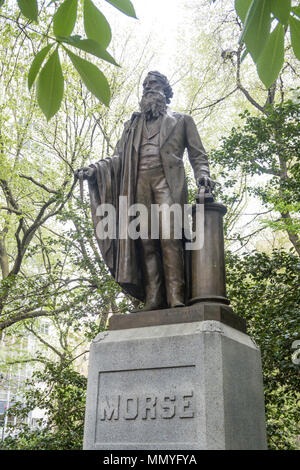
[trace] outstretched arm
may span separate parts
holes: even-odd
[[[83,167],[75,171],[74,175],[75,179],[85,180],[89,180],[91,182],[95,181],[96,173],[97,172],[96,167],[93,163],[87,167]],[[123,132],[121,137],[117,143],[113,154],[112,159],[120,158],[123,152],[126,139],[126,135],[128,131],[132,121],[136,115],[134,113],[129,121],[125,122]],[[99,163],[106,160],[99,160]]]
[[[75,179],[84,180],[88,180],[92,183],[95,179],[96,175],[96,166],[93,164],[89,165],[91,166],[81,168],[76,170],[74,174]],[[122,140],[123,136],[122,137],[117,143],[114,153],[113,158],[114,158],[118,157],[121,151]]]

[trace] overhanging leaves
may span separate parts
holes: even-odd
[[[300,21],[295,18],[291,16],[290,19],[290,27],[291,41],[294,52],[296,57],[300,60]]]
[[[21,11],[24,16],[29,19],[33,21],[37,21],[38,15],[38,9],[37,0],[18,0],[18,4]]]
[[[130,0],[105,0],[109,3],[124,13],[128,16],[136,18],[136,16],[134,8]]]
[[[91,0],[84,0],[84,28],[88,39],[92,39],[100,44],[106,49],[109,44],[111,40],[111,30],[109,24],[104,16],[93,3]]]
[[[252,0],[235,0],[235,9],[238,15],[242,21],[244,23],[247,13],[252,2]]]
[[[289,19],[291,7],[291,0],[271,0],[271,10],[274,15],[283,25],[287,24]]]
[[[253,58],[255,62],[256,62],[266,43],[269,37],[270,29],[271,18],[270,13],[271,13],[269,0],[253,0],[246,17],[243,31],[240,39],[240,43],[245,42],[247,49]]]
[[[81,40],[78,36],[72,36],[68,38],[66,37],[60,37],[56,38],[63,42],[89,53],[110,63],[114,65],[119,66],[114,59],[100,44],[93,40],[89,39],[85,39]]]
[[[291,41],[294,52],[297,58],[300,59],[300,21],[295,17],[300,15],[300,6],[292,7],[292,0],[235,0],[235,8],[238,15],[244,23],[244,27],[239,42],[241,44],[245,43],[246,49],[243,55],[243,59],[249,51],[255,64],[260,78],[267,87],[271,85],[277,78],[282,66],[284,58],[284,36],[289,23],[290,25]],[[271,22],[278,20],[278,25],[270,36]]]
[[[72,32],[76,23],[77,13],[78,0],[65,0],[59,7],[55,14],[53,18],[53,29],[55,36],[69,36]]]
[[[57,48],[50,56],[48,60],[39,75],[37,83],[37,99],[40,107],[47,119],[49,121],[54,114],[59,110],[63,96],[64,86],[64,81]]]
[[[291,8],[291,10],[296,16],[300,17],[300,6],[295,7]]]
[[[58,45],[65,43],[70,45],[104,60],[111,64],[118,66],[115,60],[107,50],[106,50],[111,40],[111,29],[109,24],[105,17],[97,7],[92,0],[81,0],[83,8],[83,22],[84,28],[87,38],[81,38],[81,36],[71,36],[72,32],[76,26],[78,17],[78,0],[48,0],[45,4],[41,3],[41,8],[52,8],[50,18],[53,22],[54,43]],[[86,84],[90,91],[95,90],[97,96],[103,103],[108,104],[110,99],[110,95],[107,82],[103,74],[99,71],[98,75],[99,81],[99,86],[94,85],[94,77],[98,74],[94,71],[99,69],[92,66],[88,69],[92,72],[91,80],[84,74],[88,61],[84,61],[79,57],[78,61],[73,57],[74,66],[81,70],[83,75],[81,77]],[[57,52],[49,60],[44,68],[38,81],[39,95],[38,103],[42,103],[42,109],[48,120],[52,117],[52,109],[59,108],[58,99],[53,99],[53,106],[48,109],[49,102],[46,99],[46,95],[43,90],[46,89],[46,76],[52,64],[53,70],[50,71],[54,74],[55,57],[59,60]],[[36,54],[30,67],[28,75],[28,87],[31,89],[40,72],[40,70],[52,46],[46,46]],[[31,21],[38,21],[39,7],[38,0],[17,0],[17,2],[22,14]],[[105,0],[109,3],[123,13],[131,17],[136,18],[134,7],[130,0]],[[57,76],[55,81],[58,87],[58,92],[64,89],[58,84],[62,81],[57,78],[62,77],[57,68],[56,72]],[[41,34],[49,39],[53,40],[53,38],[42,32]],[[5,2],[5,0],[0,0],[0,8]],[[99,92],[102,85],[104,87],[102,93]],[[59,104],[61,99],[60,93],[58,93]]]
[[[275,29],[271,34],[267,43],[257,62],[257,68],[258,74],[261,80],[268,89],[269,87],[273,84],[277,77],[280,71],[283,64],[284,56],[284,29],[283,24],[279,23]]]
[[[102,103],[108,106],[110,101],[110,89],[107,81],[104,75],[95,65],[80,57],[72,53],[69,49],[65,48],[65,49],[73,64],[75,68],[79,74],[83,82],[89,91],[95,95]]]
[[[36,78],[42,64],[47,54],[51,48],[52,46],[53,48],[54,43],[52,43],[45,47],[40,51],[37,53],[31,65],[28,75],[28,86],[29,90],[30,90]]]

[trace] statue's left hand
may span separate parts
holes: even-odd
[[[205,186],[205,188],[207,191],[211,191],[213,190],[216,183],[215,181],[208,176],[206,175],[201,175],[197,180],[197,185],[198,187]]]

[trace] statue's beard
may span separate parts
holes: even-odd
[[[142,113],[147,121],[159,118],[162,115],[166,113],[166,102],[165,97],[158,93],[152,92],[148,92],[142,96],[140,104],[140,108]]]

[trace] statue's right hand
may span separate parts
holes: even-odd
[[[90,180],[95,176],[96,171],[94,167],[83,167],[83,168],[76,170],[74,174],[75,179],[79,179]]]

